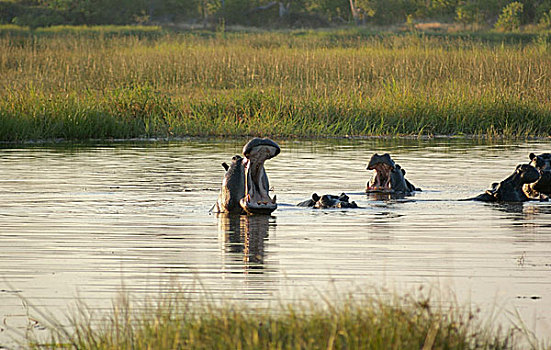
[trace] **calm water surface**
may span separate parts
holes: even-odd
[[[156,292],[175,280],[199,295],[208,291],[212,298],[266,302],[312,298],[330,291],[368,292],[373,287],[406,292],[421,286],[452,292],[460,303],[478,305],[489,314],[498,308],[505,323],[511,312],[518,312],[531,330],[544,337],[551,335],[551,203],[536,202],[514,205],[489,204],[457,200],[475,196],[494,182],[507,177],[519,163],[527,163],[529,152],[551,152],[549,142],[493,144],[462,140],[401,141],[377,140],[303,141],[279,141],[283,152],[265,165],[280,206],[271,217],[231,217],[208,214],[216,199],[224,171],[220,164],[239,152],[246,139],[231,141],[194,140],[173,143],[113,144],[91,146],[0,148],[0,325],[0,345],[9,345],[11,336],[33,324],[34,310],[26,306],[20,295],[37,307],[61,316],[74,306],[76,296],[95,309],[106,310],[122,287],[136,296]],[[361,192],[372,173],[364,169],[373,152],[388,152],[407,172],[407,178],[424,191],[406,199],[390,200],[368,197]],[[346,192],[362,208],[346,210],[319,210],[294,207],[315,192],[321,194]]]

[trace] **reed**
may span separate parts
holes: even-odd
[[[0,28],[0,101],[0,141],[62,138],[67,139],[227,135],[266,135],[290,137],[313,137],[355,135],[471,135],[517,137],[548,136],[551,132],[551,62],[547,36],[540,35],[522,43],[512,42],[505,36],[500,44],[495,32],[489,41],[480,36],[441,36],[377,33],[355,30],[211,33],[207,32],[177,33],[163,31],[159,28],[53,28],[36,31],[10,26]]]
[[[42,340],[29,338],[28,348],[123,349],[391,349],[510,349],[520,347],[519,342],[529,339],[536,345],[533,338],[521,338],[527,334],[519,329],[501,329],[480,318],[479,311],[460,308],[456,306],[436,307],[429,298],[418,296],[394,297],[372,296],[343,298],[339,301],[329,298],[324,301],[282,304],[269,308],[254,308],[234,303],[197,302],[181,293],[170,293],[142,303],[130,302],[127,296],[119,299],[108,314],[100,318],[89,308],[80,307],[67,324],[49,323],[49,336]]]

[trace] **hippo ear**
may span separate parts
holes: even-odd
[[[347,202],[349,201],[349,197],[344,193],[341,193],[338,198],[341,201]]]
[[[404,169],[401,169],[403,175],[405,176],[406,172]]]
[[[532,160],[537,157],[536,156],[534,153],[530,153],[529,157],[531,161]]]
[[[230,168],[229,167],[227,163],[223,162],[221,165],[223,166],[226,171]]]
[[[320,199],[320,197],[317,193],[313,193],[312,195],[312,199],[316,202]]]

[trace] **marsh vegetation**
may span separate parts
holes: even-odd
[[[449,307],[437,306],[424,296],[391,297],[377,294],[363,297],[345,298],[340,301],[328,297],[324,302],[280,304],[268,309],[257,309],[240,304],[210,302],[205,299],[201,302],[194,301],[181,291],[162,295],[141,303],[130,302],[127,294],[118,299],[109,313],[99,317],[83,305],[70,317],[69,326],[50,320],[49,338],[41,340],[29,338],[29,347],[39,349],[49,348],[102,349],[323,349],[386,349],[390,348],[411,349],[509,349],[519,345],[519,339],[526,345],[535,340],[519,328],[504,330],[479,317],[480,310],[462,309],[456,305]]]
[[[4,83],[0,88],[0,141],[62,138],[67,139],[243,135],[304,137],[359,135],[475,135],[521,137],[550,135],[551,130],[551,61],[547,35],[500,35],[478,36],[370,33],[360,29],[313,31],[215,33],[211,32],[173,33],[150,27],[56,27],[31,30],[22,27],[6,26],[0,30],[0,78]]]

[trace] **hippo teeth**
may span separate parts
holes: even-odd
[[[246,172],[246,201],[247,203],[259,206],[266,206],[275,204],[275,200],[270,197],[269,194],[268,184],[264,182],[265,172],[263,165],[265,159],[256,159],[253,161],[249,159],[245,170]]]

